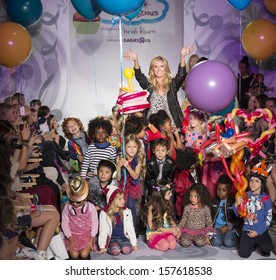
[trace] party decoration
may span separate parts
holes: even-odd
[[[134,12],[143,5],[143,4],[145,0],[115,0],[95,0],[96,4],[98,5],[100,9],[109,14],[119,16],[123,16]]]
[[[132,79],[134,76],[134,70],[131,68],[126,68],[123,73],[127,80],[128,80],[128,84],[129,88],[123,88],[124,92],[122,92],[119,96],[117,100],[117,104],[121,107],[118,111],[118,112],[123,113],[132,113],[140,111],[142,111],[145,109],[150,107],[150,103],[146,100],[149,94],[147,91],[143,91],[135,92],[134,89],[131,78]]]
[[[244,148],[247,147],[251,150],[251,158],[259,155],[266,158],[266,156],[261,150],[262,145],[275,133],[276,119],[268,108],[260,109],[260,108],[249,114],[246,110],[234,108],[227,116],[225,122],[226,131],[222,126],[217,123],[215,134],[211,136],[209,140],[205,141],[200,148],[204,150],[206,154],[212,153],[215,157],[219,157],[224,165],[227,174],[234,184],[237,190],[236,196],[242,196],[245,202],[239,206],[238,211],[241,217],[245,217],[247,213],[244,206],[247,200],[246,190],[248,185],[246,178],[244,177],[245,167],[243,160]],[[245,124],[252,124],[256,119],[261,118],[268,123],[268,129],[261,134],[261,136],[254,141],[250,137],[249,139],[250,132],[239,133],[239,132],[234,124],[233,120],[236,115],[244,119]],[[226,159],[231,156],[232,160],[230,166],[230,171]]]
[[[240,11],[241,11],[248,7],[249,5],[252,1],[253,0],[227,0],[227,1],[231,6]]]
[[[134,86],[133,88],[132,78],[133,78],[135,73],[133,68],[126,68],[124,71],[124,75],[128,81],[129,91],[130,92],[134,92]]]
[[[144,5],[142,3],[141,7],[140,7],[135,11],[134,12],[129,14],[125,16],[127,19],[131,21],[132,20],[137,17],[137,16],[140,12],[142,9]]]
[[[235,97],[237,90],[237,83],[235,74],[229,66],[222,62],[217,61],[213,60],[208,60],[199,63],[194,66],[189,72],[185,81],[185,86],[187,97],[190,102],[192,106],[201,111],[212,113],[217,112],[223,110],[229,106]]]
[[[242,43],[243,47],[248,54],[252,57],[258,60],[263,60],[267,59],[276,53],[276,25],[271,21],[267,19],[257,19],[248,24],[245,28],[242,33]]]
[[[33,24],[39,20],[42,14],[43,8],[42,4],[40,0],[8,0],[6,8],[7,14],[11,20],[12,21],[22,25],[22,26],[27,27]]]
[[[101,12],[101,9],[96,5],[95,0],[71,0],[71,2],[75,9],[80,15],[89,20],[92,20],[98,17]]]
[[[275,15],[276,15],[276,1],[274,0],[264,0],[264,4],[267,10],[271,13]]]
[[[12,22],[5,22],[0,24],[0,65],[7,67],[14,67],[19,65],[23,63],[28,59],[31,54],[32,48],[32,40],[30,35],[28,31],[22,26],[16,23]]]

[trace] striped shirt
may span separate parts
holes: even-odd
[[[94,170],[97,166],[100,160],[104,159],[108,159],[114,161],[115,163],[116,155],[116,148],[111,145],[105,148],[99,148],[93,143],[91,144],[90,144],[85,154],[81,170],[81,174],[80,174],[82,178],[90,178],[94,176]]]

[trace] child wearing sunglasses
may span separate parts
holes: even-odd
[[[65,244],[71,258],[76,259],[80,258],[83,259],[87,259],[89,256],[91,251],[96,251],[95,244],[95,238],[98,231],[98,217],[96,207],[91,203],[87,201],[87,197],[89,193],[89,186],[87,181],[83,180],[79,177],[75,177],[70,181],[66,192],[68,197],[69,201],[64,207],[62,213],[62,221],[61,225],[65,236]]]

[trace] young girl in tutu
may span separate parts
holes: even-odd
[[[107,206],[101,211],[100,216],[100,222],[98,244],[99,242],[100,253],[104,253],[106,252],[112,255],[118,255],[121,253],[127,255],[134,251],[140,250],[137,245],[137,241],[135,231],[133,224],[132,215],[130,209],[125,207],[125,201],[124,194],[118,187],[114,186],[109,186],[105,189],[106,193]]]
[[[147,229],[146,236],[149,248],[153,248],[161,251],[165,251],[169,249],[175,249],[177,244],[177,238],[179,237],[180,233],[179,229],[172,219],[172,208],[171,201],[172,193],[171,184],[166,180],[161,180],[157,182],[156,186],[153,186],[153,192],[148,203]]]
[[[95,237],[98,232],[98,218],[97,211],[94,205],[86,200],[89,193],[89,186],[86,180],[82,180],[79,176],[70,181],[69,185],[67,189],[67,195],[69,199],[69,203],[64,206],[62,214],[62,229],[66,238],[65,243],[71,257],[71,258],[76,259],[80,257],[84,259],[88,257],[91,251],[95,251],[96,250],[94,245]]]
[[[206,187],[200,183],[196,183],[189,188],[186,193],[184,201],[184,209],[183,213],[182,218],[178,226],[181,231],[181,235],[179,239],[179,244],[184,247],[190,246],[194,243],[195,245],[199,247],[207,245],[210,245],[210,237],[214,231],[212,224],[211,212],[210,210],[211,204],[211,200],[210,195]]]

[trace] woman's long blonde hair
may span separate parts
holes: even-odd
[[[170,69],[168,63],[168,62],[165,57],[159,56],[157,56],[153,58],[150,63],[149,74],[148,80],[153,86],[154,91],[157,92],[162,88],[165,91],[163,92],[167,92],[169,91],[169,87],[172,80]],[[162,61],[164,64],[166,73],[161,85],[158,83],[156,77],[154,73],[154,66],[157,61]]]

